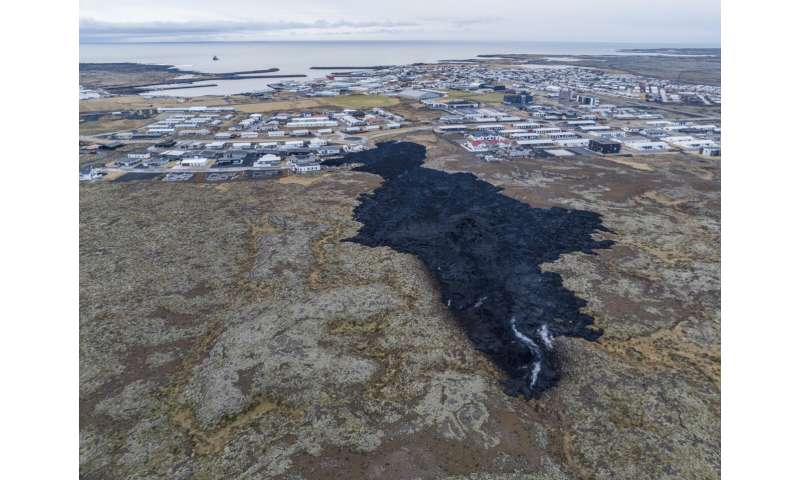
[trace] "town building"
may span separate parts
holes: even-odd
[[[321,166],[313,154],[306,154],[304,155],[295,155],[291,156],[288,163],[292,171],[296,173],[309,173],[319,171],[321,170]]]
[[[207,157],[193,156],[191,157],[183,158],[180,162],[180,166],[185,167],[204,167],[208,164],[209,160]]]
[[[593,139],[589,141],[588,146],[589,150],[604,154],[608,154],[619,153],[621,149],[621,143],[616,141],[610,140],[597,140]]]
[[[257,168],[269,168],[278,167],[281,161],[281,157],[273,154],[265,154],[259,158],[254,162],[253,166]]]
[[[718,146],[705,146],[707,147],[702,147],[700,151],[700,154],[704,156],[712,156],[716,157],[721,156],[721,148]]]
[[[667,143],[659,141],[633,140],[628,141],[624,142],[626,147],[639,151],[664,151],[669,149],[669,145]]]
[[[441,93],[424,90],[405,89],[397,94],[397,95],[404,98],[407,98],[419,101],[433,99],[443,96]]]
[[[518,93],[512,94],[505,94],[503,98],[503,103],[509,105],[516,106],[520,107],[529,105],[533,103],[533,96],[528,93],[523,91]]]

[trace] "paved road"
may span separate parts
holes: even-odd
[[[218,168],[204,167],[156,168],[132,168],[102,167],[98,169],[108,172],[139,173],[227,173],[251,171],[268,171],[270,169],[254,167],[222,167]],[[289,170],[289,167],[282,166],[277,169],[284,170]]]
[[[97,135],[80,135],[78,140],[96,143],[107,143],[112,142],[117,140],[107,138]],[[158,143],[165,140],[163,138],[159,138],[155,139],[129,139],[121,140],[122,143],[127,144],[131,143],[152,144]]]
[[[362,135],[367,137],[369,140],[373,140],[377,138],[395,135],[399,134],[410,133],[420,131],[432,131],[434,126],[428,125],[423,126],[410,127],[381,131],[373,135]]]

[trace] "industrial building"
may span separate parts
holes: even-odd
[[[576,100],[579,105],[596,106],[599,104],[599,100],[597,96],[581,95],[577,95]]]
[[[512,94],[508,94],[504,95],[503,99],[503,103],[509,105],[521,107],[529,105],[533,103],[533,96],[528,93],[523,91],[518,93]]]
[[[434,99],[444,95],[440,93],[423,90],[406,89],[396,94],[401,97],[420,101]]]

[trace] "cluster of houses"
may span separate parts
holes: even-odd
[[[168,140],[141,150],[129,152],[114,161],[116,167],[143,169],[155,168],[194,169],[223,168],[235,167],[253,169],[274,169],[287,170],[298,173],[307,173],[321,170],[321,160],[350,152],[363,150],[364,146],[360,144],[334,144],[322,139],[261,142],[241,142]]]
[[[468,151],[479,154],[486,160],[524,157],[540,152],[560,156],[590,151],[605,154],[670,151],[681,151],[719,157],[720,128],[716,123],[681,120],[665,120],[663,114],[651,108],[634,104],[618,105],[607,97],[623,97],[640,100],[694,103],[702,96],[704,104],[719,103],[720,88],[711,86],[674,84],[666,81],[625,74],[616,74],[582,68],[536,68],[535,64],[499,68],[473,63],[415,66],[419,73],[427,71],[428,75],[419,77],[396,95],[418,101],[429,108],[442,111],[435,131],[442,133],[458,133],[464,136],[459,143]],[[484,93],[501,92],[504,108],[487,107],[474,100],[451,99],[447,92],[454,89]],[[694,96],[696,100],[688,101],[684,96]]]
[[[493,91],[503,91],[507,88],[539,92],[555,98],[570,98],[581,104],[593,106],[599,102],[598,96],[606,96],[666,103],[710,105],[721,103],[721,90],[719,86],[690,84],[629,74],[607,72],[601,70],[568,65],[541,65],[527,64],[494,66],[477,62],[441,62],[437,64],[420,64],[382,67],[374,69],[332,73],[324,78],[301,82],[291,81],[270,85],[269,91],[281,90],[307,96],[334,96],[346,94],[393,95],[421,101],[434,98],[437,91],[456,90],[475,91],[488,88]],[[528,93],[509,92],[508,103],[529,104],[532,100]]]
[[[144,128],[128,132],[120,132],[113,135],[116,140],[126,140],[142,138],[156,138],[175,135],[208,135],[212,130],[220,125],[225,121],[233,118],[235,111],[233,107],[219,107],[194,106],[190,107],[181,107],[161,108],[155,109],[158,114],[169,113],[165,118],[160,119]]]
[[[588,100],[573,107],[533,104],[521,106],[514,102],[515,110],[509,112],[481,106],[475,101],[450,101],[439,97],[421,101],[428,106],[443,111],[435,131],[442,133],[457,133],[463,135],[460,145],[469,152],[480,154],[486,160],[510,159],[534,155],[538,152],[559,156],[590,151],[603,154],[623,153],[623,148],[633,153],[681,151],[711,156],[720,156],[719,136],[722,130],[715,124],[685,120],[664,120],[663,116],[634,108],[620,108]]]
[[[114,138],[118,140],[127,140],[138,138],[180,137],[211,138],[222,141],[235,139],[250,140],[265,138],[324,136],[338,133],[355,134],[383,129],[398,129],[406,122],[403,117],[378,108],[368,111],[349,109],[336,112],[307,112],[297,115],[282,113],[266,116],[260,113],[254,113],[240,120],[233,107],[205,107],[205,109],[175,112],[176,108],[160,108],[159,113],[174,112],[157,121],[142,128],[129,132],[115,133]],[[194,110],[201,107],[188,107]]]
[[[438,133],[459,136],[463,148],[488,160],[521,158],[543,152],[557,157],[591,152],[608,154],[680,151],[710,156],[720,156],[720,128],[716,122],[667,119],[644,102],[718,104],[721,98],[719,87],[686,84],[570,66],[514,65],[497,66],[475,62],[444,62],[436,64],[417,64],[333,73],[324,78],[301,82],[288,81],[270,85],[262,94],[285,91],[307,96],[333,96],[350,93],[397,96],[441,113],[434,127]],[[365,148],[359,134],[379,130],[397,129],[408,123],[402,116],[384,109],[260,113],[244,114],[232,106],[186,106],[136,112],[138,118],[156,118],[143,128],[112,135],[115,142],[80,147],[84,153],[119,147],[124,140],[153,139],[158,142],[142,149],[114,155],[117,167],[134,169],[175,168],[176,178],[184,178],[179,170],[242,169],[304,173],[319,171],[323,159]],[[482,93],[500,95],[502,103],[490,107],[472,99]],[[450,94],[453,90],[472,92],[466,100]],[[625,105],[617,105],[613,96],[626,100]],[[100,173],[85,172],[86,178]]]
[[[349,109],[333,112],[306,112],[299,114],[277,113],[268,115],[257,113],[241,115],[231,107],[177,107],[159,109],[160,117],[156,122],[134,132],[115,134],[115,138],[124,140],[141,136],[159,138],[158,142],[140,150],[126,152],[115,159],[114,166],[126,169],[190,169],[194,171],[210,169],[243,169],[265,171],[288,171],[301,174],[320,171],[323,159],[365,149],[362,138],[348,135],[382,129],[397,129],[406,121],[403,117],[378,108],[367,111]],[[348,136],[349,142],[338,143],[333,141],[336,134]]]

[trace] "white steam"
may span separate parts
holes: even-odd
[[[543,325],[539,328],[538,333],[544,344],[547,349],[550,350],[553,348],[553,338],[547,326],[548,325]]]
[[[531,376],[529,386],[532,390],[536,382],[541,369],[541,365],[540,361],[541,353],[539,346],[529,337],[520,332],[517,328],[516,322],[516,318],[512,316],[511,323],[512,331],[516,338],[529,349],[534,359],[530,368]],[[540,328],[540,336],[543,334]],[[545,334],[549,335],[546,329]]]

